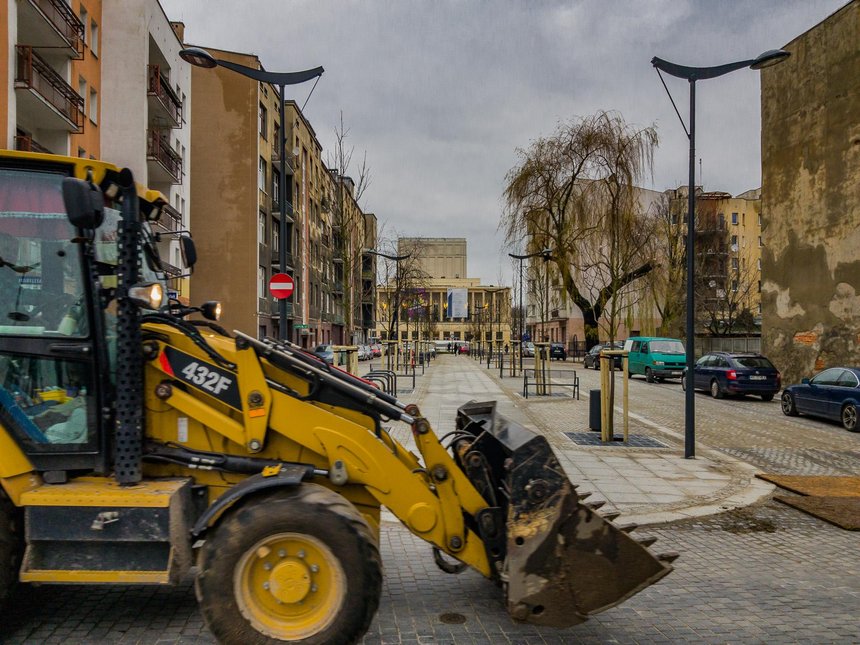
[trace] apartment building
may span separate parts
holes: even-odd
[[[100,155],[100,129],[102,34],[102,2],[97,0],[4,0],[0,2],[0,40],[3,59],[0,65],[0,81],[6,89],[4,100],[0,101],[0,133],[4,147],[18,150],[95,158]]]
[[[101,157],[117,165],[130,168],[138,182],[165,195],[169,205],[164,211],[156,228],[159,235],[158,245],[173,296],[188,301],[190,294],[190,280],[180,277],[184,272],[178,238],[182,231],[190,230],[191,189],[189,184],[191,167],[190,157],[191,133],[190,112],[191,66],[179,57],[182,46],[182,23],[171,24],[157,0],[123,0],[123,2],[104,2],[102,9],[102,56],[101,93],[103,97],[101,115]]]

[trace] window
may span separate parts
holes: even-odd
[[[760,280],[758,280],[758,292],[761,293],[762,289],[762,281]]]
[[[757,266],[758,270],[761,270],[761,261],[760,257],[757,261]]]
[[[280,248],[279,244],[280,240],[280,224],[277,218],[273,217],[272,222],[272,248],[277,252]],[[280,269],[283,270],[283,267]]]
[[[267,109],[261,102],[259,105],[259,132],[261,137],[265,140],[267,139]]]
[[[761,227],[762,225],[762,215],[760,214],[758,214],[758,226]]]
[[[86,152],[84,148],[80,147],[78,147],[78,151],[77,156],[81,158],[85,158],[87,153]]]
[[[739,282],[737,279],[733,279],[732,282],[732,291],[734,292],[738,292],[739,286]]]
[[[97,90],[91,88],[89,94],[89,117],[90,121],[94,124],[98,124],[98,95]]]
[[[99,41],[98,43],[99,33],[99,29],[98,24],[94,21],[92,21],[90,27],[90,47],[93,55],[98,57]]]
[[[275,201],[279,204],[280,192],[280,176],[278,171],[273,168],[272,173],[272,196]]]
[[[763,245],[762,236],[758,236],[758,243],[759,247],[762,247]]]
[[[88,35],[87,31],[88,17],[88,13],[85,7],[81,4],[80,9],[79,17],[81,22],[84,26],[83,35],[83,41],[86,46],[87,40]]]
[[[739,267],[738,257],[733,257],[732,260],[732,269],[737,270]]]
[[[258,239],[259,243],[265,243],[267,238],[266,233],[266,221],[267,217],[265,213],[261,211],[258,216]]]
[[[258,266],[258,298],[264,298],[266,295],[266,274],[265,267],[261,266]]]
[[[731,215],[731,221],[732,225],[737,225],[738,223],[738,213],[734,211]]]
[[[280,124],[276,121],[273,125],[273,143],[276,147],[276,151],[279,156],[281,151],[280,144]]]
[[[736,251],[737,249],[738,240],[738,236],[736,235],[732,235],[731,238],[731,242],[732,250]]]
[[[260,157],[259,161],[258,182],[258,187],[260,191],[265,192],[266,190],[266,162],[264,158]]]
[[[78,84],[78,93],[81,97],[85,99],[87,95],[87,83],[84,77],[79,77]]]

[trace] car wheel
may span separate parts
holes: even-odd
[[[774,397],[774,393],[764,393],[762,394],[761,395],[761,399],[766,402],[772,401]]]
[[[646,381],[649,383],[653,383],[655,379],[654,378],[651,368],[646,368],[645,373]]]
[[[685,375],[681,377],[681,383],[682,391],[686,391],[686,375]]]
[[[717,380],[713,379],[711,382],[710,390],[712,397],[716,399],[720,399],[724,397],[724,393]]]
[[[781,408],[783,412],[786,416],[798,416],[798,413],[794,399],[791,393],[786,391],[783,394],[781,398]]]
[[[843,406],[841,417],[843,427],[850,432],[854,432],[858,431],[858,414],[856,406],[850,403]]]

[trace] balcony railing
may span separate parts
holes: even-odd
[[[17,59],[17,69],[15,81],[15,87],[21,89],[29,89],[33,91],[59,112],[72,124],[77,132],[82,132],[85,118],[84,107],[84,99],[43,59],[35,52],[31,46],[21,45],[16,45]]]
[[[280,266],[279,257],[279,251],[276,249],[272,251],[271,258],[271,264],[278,267]],[[286,255],[286,262],[287,268],[294,267],[294,259],[292,253],[288,252]]]
[[[182,230],[182,221],[181,214],[172,207],[165,203],[161,208],[161,212],[157,224],[160,228],[167,232],[176,232]]]
[[[75,51],[77,59],[83,57],[85,34],[85,25],[72,10],[67,1],[63,0],[29,0],[30,5],[36,8],[47,20],[51,25],[66,41],[71,49]]]
[[[181,127],[182,117],[182,104],[179,98],[171,87],[167,78],[161,74],[161,69],[159,65],[148,65],[148,87],[147,94],[157,100],[164,112],[173,127]]]
[[[53,154],[52,151],[35,141],[32,137],[24,135],[19,135],[15,137],[15,149],[19,151],[44,153],[47,154]]]
[[[178,267],[171,264],[160,258],[159,262],[162,269],[168,276],[176,277],[182,275],[182,270]]]
[[[182,174],[182,160],[180,155],[171,148],[167,138],[162,136],[158,130],[150,129],[147,134],[147,156],[148,160],[157,162],[169,176],[171,183],[180,183]]]

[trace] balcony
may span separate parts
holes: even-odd
[[[175,233],[182,230],[182,215],[174,208],[169,204],[164,204],[161,208],[161,212],[155,225],[155,233]]]
[[[26,114],[43,128],[78,133],[83,132],[85,116],[84,109],[84,99],[43,59],[30,46],[16,45],[17,63],[15,86],[18,102],[18,115]]]
[[[334,281],[332,284],[332,293],[342,295],[344,292],[343,287],[343,283],[340,281]]]
[[[160,65],[148,65],[148,81],[147,94],[149,109],[149,113],[152,118],[152,124],[162,128],[181,128],[182,120],[182,105],[179,98],[171,87],[168,78],[161,73]]]
[[[280,268],[279,253],[277,249],[274,249],[271,254],[271,266]],[[295,267],[294,262],[293,254],[287,251],[286,256],[286,265],[285,269],[290,270]]]
[[[285,160],[285,172],[288,177],[294,174],[294,170],[292,160],[292,155],[288,154]],[[277,145],[274,145],[272,151],[271,157],[271,161],[275,167],[279,167],[280,156],[280,152]]]
[[[167,274],[168,278],[173,278],[178,277],[182,274],[182,270],[178,267],[171,264],[162,259],[159,259],[159,263],[163,272]]]
[[[67,2],[63,0],[26,0],[18,2],[18,34],[26,34],[27,40],[42,47],[63,51],[70,57],[76,59],[83,59],[85,27],[81,20],[74,13]]]
[[[180,155],[170,147],[168,139],[157,130],[151,129],[147,133],[147,158],[150,182],[177,184],[181,183],[182,173],[182,160]]]
[[[19,135],[15,137],[15,149],[19,151],[30,152],[35,152],[47,154],[53,154],[52,151],[35,141],[32,137],[25,135]]]

